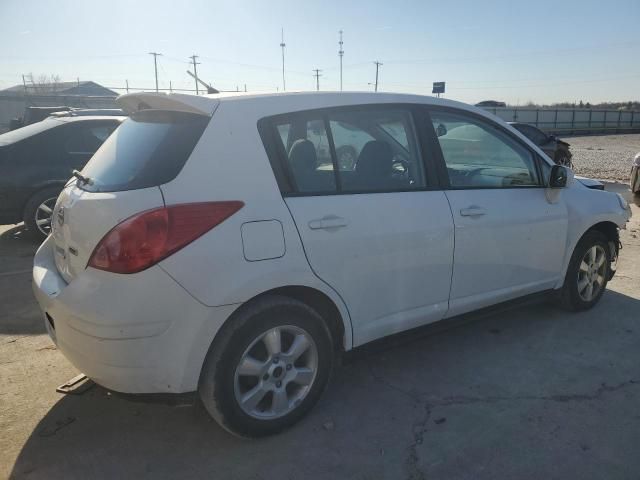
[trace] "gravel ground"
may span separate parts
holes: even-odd
[[[628,182],[632,161],[635,155],[640,152],[640,134],[623,134],[619,135],[602,135],[566,137],[566,141],[571,144],[570,148],[573,155],[573,163],[577,174],[591,178],[612,180]]]

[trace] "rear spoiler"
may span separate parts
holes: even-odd
[[[147,92],[133,93],[119,96],[116,100],[118,104],[128,115],[138,111],[151,109],[156,110],[164,110],[191,113],[208,116],[212,116],[219,104],[219,100],[214,98],[191,95],[166,93]]]

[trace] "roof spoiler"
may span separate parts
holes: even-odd
[[[198,114],[201,115],[212,116],[219,104],[219,100],[207,97],[181,94],[173,94],[150,92],[141,92],[122,95],[115,100],[121,108],[129,114],[146,109],[175,111]]]

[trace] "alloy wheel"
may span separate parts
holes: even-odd
[[[580,297],[584,302],[589,302],[596,298],[604,286],[605,282],[606,268],[606,254],[603,247],[599,245],[594,245],[585,253],[579,267],[577,282],[577,289]]]
[[[299,327],[288,325],[273,328],[259,335],[249,346],[242,355],[235,371],[234,382],[234,392],[237,403],[246,414],[254,418],[265,420],[275,419],[286,415],[296,408],[308,394],[315,380],[318,368],[318,352],[315,342],[309,333]]]
[[[53,211],[57,198],[53,197],[45,200],[38,206],[35,212],[35,224],[39,231],[45,236],[49,235],[51,231],[51,224]]]

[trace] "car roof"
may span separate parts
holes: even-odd
[[[66,123],[93,121],[99,120],[104,121],[121,122],[127,118],[126,116],[82,116],[80,117],[48,117],[38,122],[33,123],[21,128],[16,129],[2,134],[0,134],[0,146],[8,145],[16,143],[38,134]]]
[[[298,92],[262,93],[251,93],[239,92],[199,95],[157,92],[143,92],[126,94],[117,98],[117,102],[125,112],[130,113],[144,109],[174,110],[211,116],[219,106],[232,104],[245,105],[250,102],[253,108],[251,110],[258,118],[283,113],[333,107],[372,104],[406,103],[448,107],[469,111],[496,121],[498,117],[483,109],[468,104],[446,99],[414,94],[377,92],[315,92],[302,91]]]

